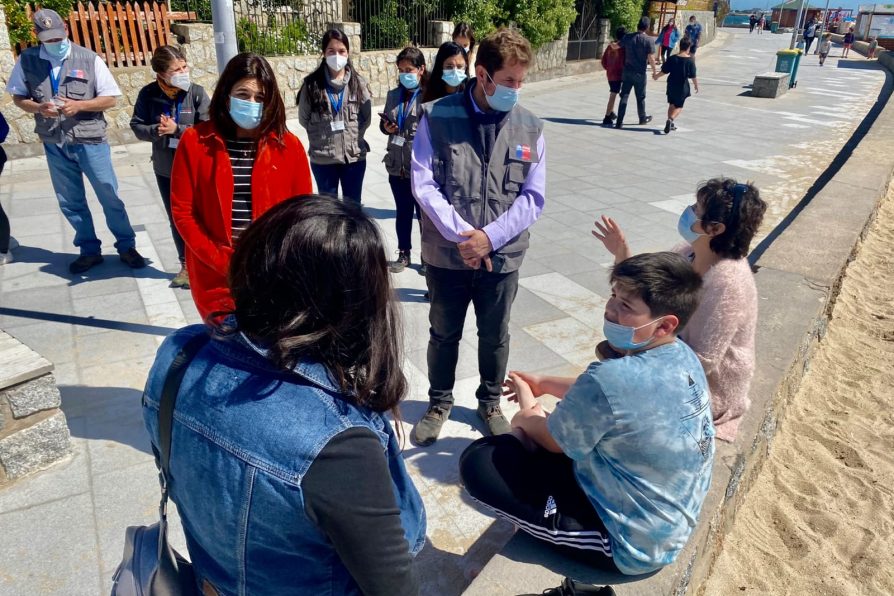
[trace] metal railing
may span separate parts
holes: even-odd
[[[435,44],[433,39],[429,22],[433,20],[450,20],[450,14],[445,0],[351,0],[349,13],[352,21],[360,23],[363,50],[396,49],[411,45],[429,47]]]
[[[325,15],[320,2],[305,2],[301,0],[237,0],[234,5],[237,38],[240,51],[250,51],[269,56],[315,54],[319,53],[319,43],[330,19]]]

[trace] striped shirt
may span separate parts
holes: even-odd
[[[226,140],[226,146],[233,171],[234,185],[234,191],[232,203],[232,237],[234,242],[238,240],[241,233],[252,221],[252,209],[251,192],[252,172],[257,150],[256,140]]]

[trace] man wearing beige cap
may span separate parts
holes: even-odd
[[[147,264],[135,248],[135,234],[118,193],[118,183],[111,162],[111,154],[106,135],[106,122],[102,112],[115,106],[120,90],[105,63],[93,51],[68,41],[68,29],[61,17],[53,10],[44,9],[34,12],[33,19],[36,35],[42,45],[24,50],[12,71],[6,90],[13,96],[15,105],[24,111],[35,115],[35,131],[43,143],[53,186],[63,214],[75,230],[74,245],[79,248],[80,256],[68,266],[72,274],[80,274],[103,261],[100,242],[95,233],[91,212],[88,208],[83,177],[89,180],[102,206],[108,227],[116,239],[115,246],[122,261],[133,269],[143,267]]]

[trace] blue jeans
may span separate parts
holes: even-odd
[[[454,403],[453,390],[460,341],[467,310],[470,303],[474,306],[478,336],[478,362],[480,381],[476,394],[479,404],[499,404],[509,356],[509,323],[511,307],[517,293],[519,276],[518,270],[508,273],[489,273],[484,268],[477,270],[452,270],[428,265],[426,270],[426,279],[431,301],[429,314],[430,338],[427,353],[428,375],[430,385],[429,398],[432,404]]]
[[[65,144],[61,147],[51,143],[44,143],[51,180],[62,212],[75,231],[74,245],[79,248],[81,255],[97,255],[101,253],[101,242],[96,236],[91,213],[88,207],[83,177],[86,176],[95,192],[104,212],[108,228],[116,238],[115,247],[120,254],[135,247],[135,234],[127,215],[124,204],[118,196],[118,183],[112,165],[110,148],[107,143],[95,144]]]
[[[366,169],[366,160],[362,159],[356,162],[344,164],[322,164],[310,163],[312,172],[316,181],[319,194],[329,195],[335,197],[339,196],[338,189],[340,183],[343,198],[360,204],[362,185]]]

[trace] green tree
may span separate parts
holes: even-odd
[[[603,16],[611,20],[612,30],[619,26],[623,26],[629,31],[635,31],[639,20],[645,12],[649,0],[605,0],[603,4]]]
[[[535,48],[556,40],[567,34],[577,15],[574,0],[512,0],[509,11],[512,20]]]

